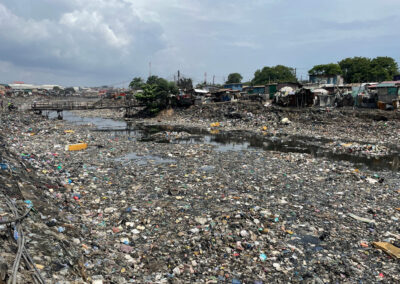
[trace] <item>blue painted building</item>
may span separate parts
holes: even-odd
[[[225,84],[224,87],[225,89],[229,89],[237,91],[242,91],[243,87],[243,84],[241,83],[232,83],[228,84]]]
[[[328,84],[339,85],[343,85],[344,81],[342,76],[338,75],[310,75],[310,82],[314,84]]]
[[[265,87],[264,85],[262,86],[254,86],[249,88],[248,93],[251,94],[263,94],[267,93],[265,91]]]

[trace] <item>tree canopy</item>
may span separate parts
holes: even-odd
[[[175,95],[179,93],[179,89],[174,82],[169,82],[166,80],[157,76],[150,76],[147,80],[145,84],[142,85],[143,93],[137,93],[135,96],[137,100],[145,104],[146,108],[149,112],[154,114],[167,107],[169,103],[169,98],[171,95]]]
[[[150,75],[147,79],[146,84],[157,84],[157,82],[162,78],[157,77],[159,76],[153,75],[151,77]]]
[[[178,80],[177,85],[179,88],[189,90],[193,89],[193,83],[191,78],[187,78],[183,77]]]
[[[69,87],[65,89],[65,93],[69,93],[73,94],[76,93],[75,89],[73,87]]]
[[[129,87],[133,90],[137,90],[142,89],[142,88],[144,84],[144,83],[143,79],[139,77],[136,77],[130,82]]]
[[[241,74],[237,73],[232,73],[228,75],[228,81],[227,79],[226,84],[239,83],[241,83],[241,81],[243,78]]]
[[[203,83],[198,83],[196,86],[197,89],[201,89],[205,87],[208,87],[221,88],[224,86],[220,84],[208,84],[205,82],[201,82]]]
[[[377,82],[389,80],[393,80],[394,76],[399,74],[398,64],[397,63],[393,58],[389,57],[377,57],[371,60],[371,69],[370,71],[371,81],[377,81]]]
[[[390,57],[377,57],[373,59],[368,58],[364,57],[355,57],[351,58],[346,58],[339,62],[339,64],[342,70],[345,82],[349,83],[370,82],[377,82],[389,80],[393,80],[394,75],[399,74],[398,65],[394,59]]]
[[[336,75],[340,75],[343,73],[339,64],[331,63],[329,64],[323,64],[314,66],[311,70],[308,71],[309,75],[322,75],[329,76]]]
[[[253,85],[261,85],[268,84],[269,82],[273,83],[288,82],[297,82],[297,79],[295,75],[294,69],[286,66],[280,65],[276,65],[278,66],[271,67],[267,67],[267,66],[260,70],[257,70],[254,75],[252,82]]]

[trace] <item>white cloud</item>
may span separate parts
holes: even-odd
[[[117,21],[115,23],[116,29],[114,30],[110,28],[110,26],[101,14],[96,11],[89,12],[89,11],[84,10],[82,11],[75,11],[71,13],[67,13],[62,16],[60,20],[60,24],[65,26],[76,32],[83,32],[88,33],[94,35],[98,38],[102,38],[111,46],[119,48],[126,46],[130,43],[130,36],[124,31],[124,27]]]

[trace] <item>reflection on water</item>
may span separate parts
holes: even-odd
[[[348,161],[361,168],[365,166],[373,170],[387,170],[399,171],[400,157],[399,152],[384,156],[359,156],[347,153],[336,153],[331,150],[324,148],[321,146],[333,141],[325,138],[317,138],[305,136],[275,137],[268,137],[247,132],[241,131],[233,131],[226,133],[222,133],[215,131],[211,133],[205,129],[176,126],[152,126],[136,124],[129,122],[100,118],[84,118],[67,111],[62,115],[64,120],[81,125],[85,125],[89,124],[97,127],[92,131],[106,131],[121,135],[129,135],[140,141],[157,141],[152,135],[165,132],[166,133],[173,132],[178,133],[185,132],[190,134],[189,137],[184,137],[176,139],[171,139],[168,134],[162,142],[184,144],[209,144],[215,146],[215,150],[220,152],[262,149],[266,151],[271,151],[299,153],[305,153],[310,154],[315,157],[322,157],[339,161]],[[153,158],[154,161],[162,161],[160,157],[149,157],[149,159],[137,156],[133,152],[128,159],[140,161],[144,159],[146,163]],[[57,118],[57,113],[50,113],[50,118]]]
[[[130,153],[122,157],[115,159],[115,161],[124,162],[128,162],[132,161],[137,164],[140,165],[144,165],[148,163],[155,164],[172,163],[176,162],[175,160],[171,159],[166,159],[158,156],[150,155],[140,156],[135,153]]]

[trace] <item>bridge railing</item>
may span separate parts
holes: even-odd
[[[105,99],[101,99],[101,100],[93,102],[77,101],[61,101],[39,102],[34,103],[30,106],[32,110],[75,110],[94,109],[117,108],[124,108],[138,106],[142,106],[135,100],[128,100],[124,99],[116,100]]]
[[[61,102],[44,102],[34,103],[31,105],[31,109],[36,110],[46,109],[57,110],[64,110],[85,109],[89,109],[93,108],[94,103],[92,102],[84,102],[68,101],[65,101]]]

